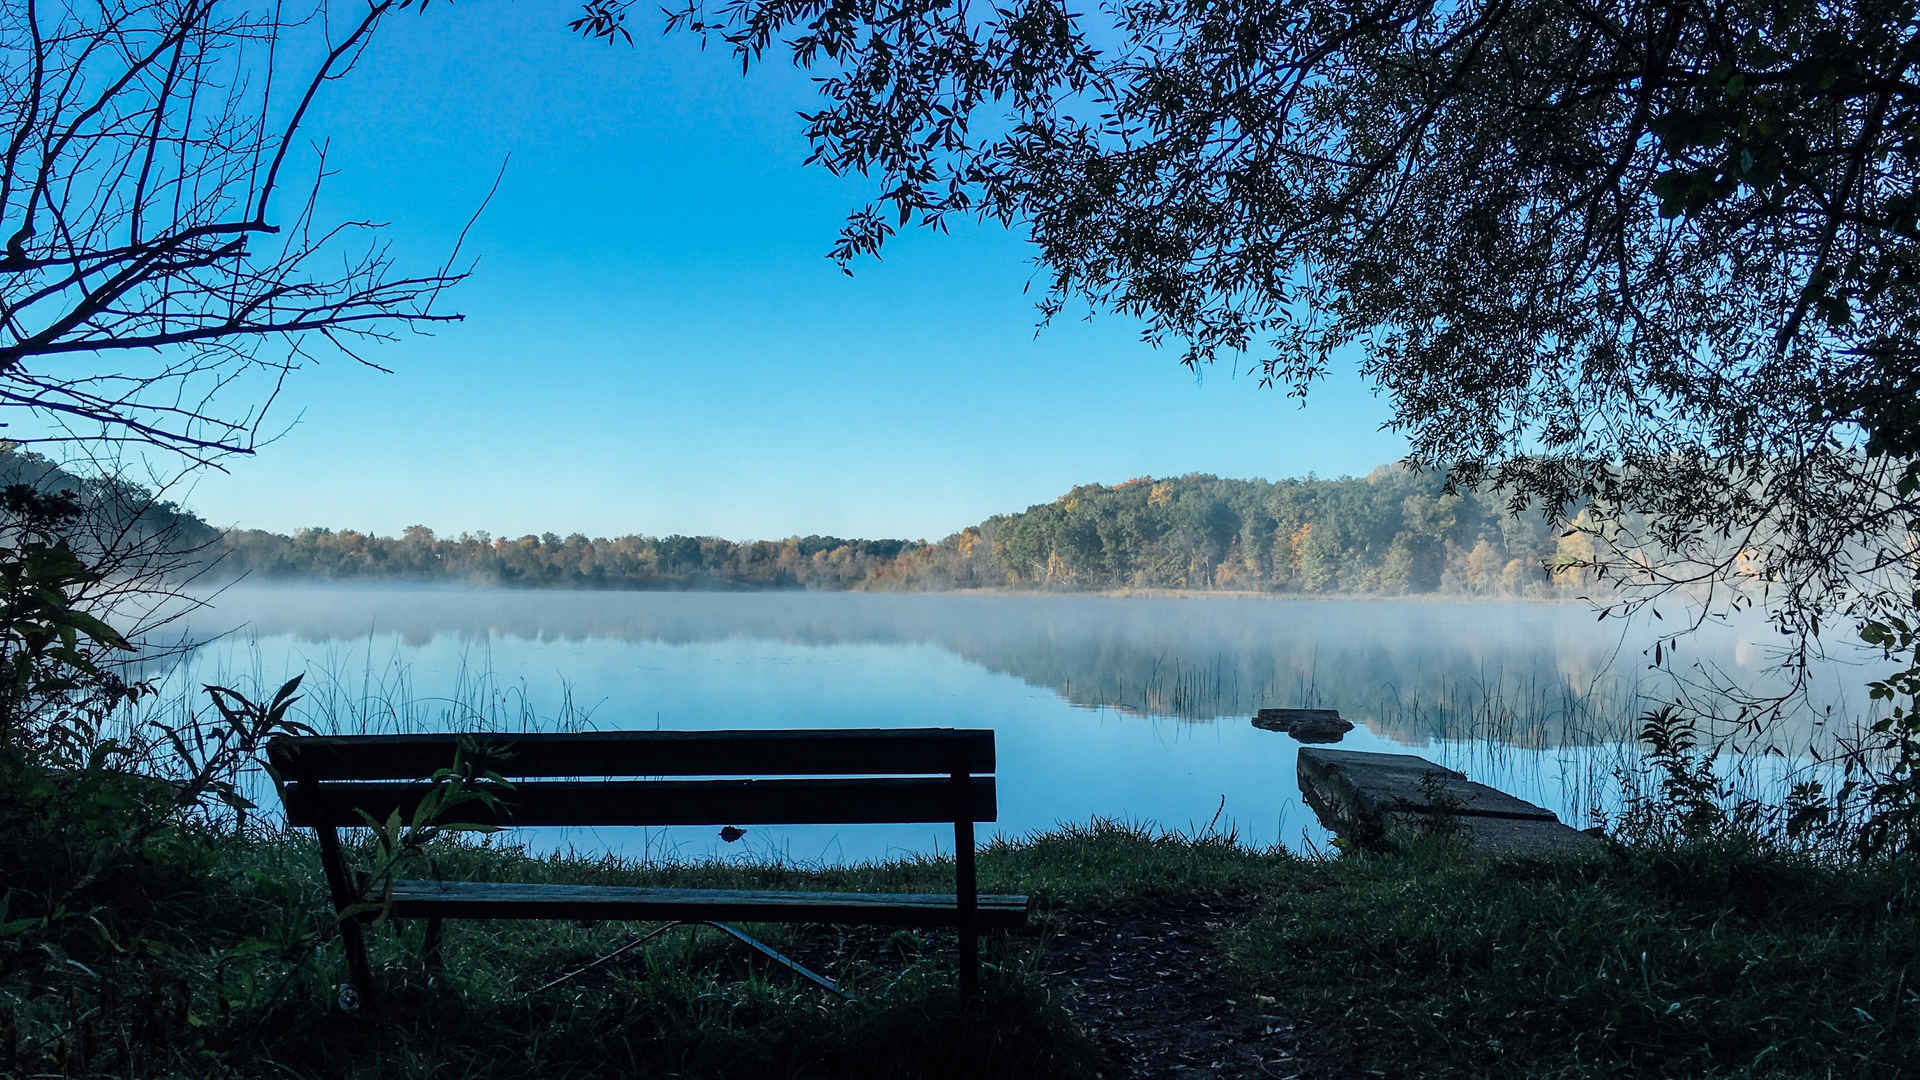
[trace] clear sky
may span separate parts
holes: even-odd
[[[1196,375],[1138,341],[1138,325],[1118,315],[1064,321],[1035,336],[1031,251],[1020,237],[991,226],[956,227],[951,237],[909,233],[848,279],[823,255],[862,188],[801,164],[807,151],[795,113],[812,101],[805,77],[778,63],[744,79],[728,56],[637,29],[633,48],[586,42],[564,29],[573,4],[462,0],[394,17],[354,73],[323,96],[307,132],[330,145],[322,214],[382,219],[404,268],[434,268],[509,156],[499,191],[466,242],[480,260],[475,276],[448,297],[466,322],[373,350],[389,376],[338,359],[300,373],[284,395],[281,419],[299,421],[280,442],[199,482],[186,501],[215,524],[290,530],[314,524],[393,533],[417,521],[441,531],[709,534],[741,539],[813,533],[934,539],[991,514],[1050,500],[1076,483],[1200,471],[1233,477],[1360,474],[1405,452],[1402,439],[1379,430],[1386,408],[1347,372],[1321,385],[1306,407],[1222,365]]]

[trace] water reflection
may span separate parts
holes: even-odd
[[[1225,801],[1219,824],[1258,844],[1323,845],[1328,838],[1298,798],[1291,739],[1252,728],[1246,719],[1261,706],[1331,705],[1360,725],[1342,747],[1419,753],[1554,810],[1577,825],[1603,803],[1634,715],[1663,688],[1643,670],[1642,631],[1597,621],[1580,607],[1518,604],[1263,601],[1259,599],[962,595],[574,593],[443,589],[234,588],[174,630],[191,637],[228,632],[164,675],[181,693],[208,681],[269,688],[304,670],[306,721],[333,731],[592,725],[637,728],[943,726],[995,728],[1001,757],[999,831],[1011,835],[1101,816],[1201,828]],[[629,853],[837,862],[943,849],[952,839],[926,827],[831,829],[753,829],[750,844],[723,846],[711,830],[651,830],[634,837],[549,837],[547,845],[611,846]],[[1688,642],[1693,661],[1760,684],[1766,672],[1743,659],[1741,634],[1716,628]],[[1859,696],[1859,671],[1832,668],[1819,692],[1845,709]]]
[[[517,650],[529,643],[621,642],[678,645],[746,639],[808,646],[926,644],[1055,693],[1074,705],[1201,721],[1244,716],[1268,706],[1329,705],[1389,736],[1415,745],[1436,738],[1493,739],[1533,748],[1604,743],[1618,736],[1618,719],[1671,692],[1664,674],[1648,672],[1642,651],[1652,640],[1650,628],[1597,621],[1583,606],[1515,603],[1270,600],[1234,597],[1100,597],[968,594],[951,595],[562,592],[429,588],[235,588],[180,626],[188,636],[228,632],[311,643],[362,642],[391,635],[409,651],[452,640],[487,649],[500,672],[518,674]],[[1775,652],[1762,623],[1740,629],[1708,625],[1688,640],[1682,675],[1730,679],[1754,692],[1767,688]],[[1864,673],[1830,664],[1816,672],[1811,704],[1845,716],[1864,706]]]

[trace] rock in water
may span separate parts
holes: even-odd
[[[1286,732],[1298,741],[1313,743],[1336,742],[1355,726],[1340,717],[1336,709],[1290,709],[1268,708],[1258,710],[1252,721],[1254,726],[1267,730]]]
[[[1298,741],[1305,743],[1320,743],[1337,742],[1354,727],[1352,723],[1336,716],[1306,718],[1301,720],[1288,729],[1288,734]]]
[[[1283,708],[1262,708],[1257,711],[1252,721],[1254,726],[1267,730],[1282,732],[1288,732],[1295,724],[1307,719],[1328,718],[1338,718],[1337,710],[1329,709]]]

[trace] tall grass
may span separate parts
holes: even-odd
[[[507,676],[495,669],[490,649],[483,645],[462,650],[444,692],[431,694],[421,686],[416,667],[397,649],[382,658],[375,653],[377,637],[370,635],[363,646],[351,650],[331,648],[296,671],[270,670],[258,641],[248,641],[243,650],[200,649],[187,654],[157,680],[159,693],[142,701],[125,722],[181,717],[199,708],[204,685],[226,686],[250,697],[269,692],[294,674],[304,674],[297,717],[320,732],[330,734],[390,734],[448,730],[541,731],[592,730],[594,705],[577,701],[572,684],[562,678],[555,699],[541,702],[531,691],[524,676]]]
[[[445,693],[429,693],[421,684],[415,667],[397,650],[382,659],[375,654],[372,636],[361,649],[331,649],[299,670],[271,670],[257,640],[235,649],[177,649],[166,668],[136,668],[131,676],[144,680],[154,689],[121,705],[102,734],[132,745],[148,746],[145,769],[162,777],[178,771],[164,742],[152,738],[157,731],[193,732],[213,713],[206,687],[227,688],[252,701],[265,701],[290,678],[302,680],[291,718],[323,734],[387,734],[456,731],[532,732],[592,730],[594,708],[577,700],[572,685],[563,679],[552,702],[540,701],[523,678],[509,678],[496,671],[487,648],[462,650]],[[241,815],[270,826],[279,823],[279,802],[259,761],[237,757],[223,779],[245,794],[259,810]]]

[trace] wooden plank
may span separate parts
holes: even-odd
[[[658,781],[519,781],[506,793],[500,813],[474,802],[454,810],[450,819],[465,823],[510,826],[622,826],[907,823],[996,820],[996,788],[992,777],[973,777],[958,785],[950,779],[914,778]],[[409,821],[420,799],[434,788],[428,783],[347,782],[287,784],[284,799],[290,825],[363,825],[358,808],[383,821],[396,808]]]
[[[993,731],[985,729],[905,728],[901,729],[859,729],[581,732],[577,733],[453,733],[348,736],[277,736],[269,742],[268,757],[284,777],[318,780],[391,780],[424,778],[451,764],[460,738],[480,741],[488,750],[481,763],[507,777],[903,775],[994,772],[995,763]]]
[[[950,894],[893,894],[685,889],[540,884],[401,881],[395,883],[392,914],[398,917],[487,918],[539,918],[609,920],[708,919],[749,922],[831,922],[930,927],[958,925],[958,897]],[[980,895],[975,925],[996,928],[1016,928],[1026,923],[1028,898],[1020,895]]]

